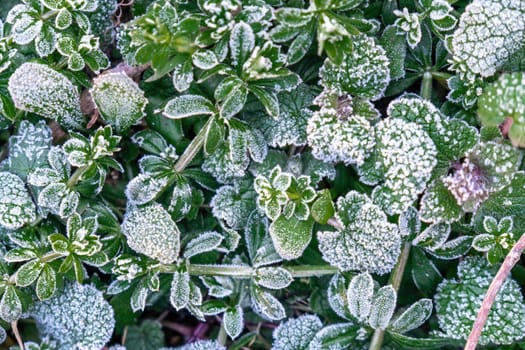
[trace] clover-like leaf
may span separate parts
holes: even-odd
[[[154,203],[143,207],[130,207],[127,212],[121,227],[123,232],[127,238],[128,245],[137,252],[164,263],[170,263],[177,259],[180,247],[180,232],[176,225],[172,220],[168,212],[159,204]]]
[[[67,77],[44,64],[34,63],[24,63],[11,75],[8,86],[9,92],[17,108],[43,116],[47,118],[55,119],[60,123],[69,128],[80,128],[84,124],[79,102],[79,95],[76,88]]]
[[[141,118],[145,116],[145,108],[148,102],[144,95],[144,93],[135,82],[124,73],[109,73],[100,75],[93,80],[93,86],[90,91],[92,97],[104,121],[113,127],[117,133],[122,133],[130,127],[138,122]]]

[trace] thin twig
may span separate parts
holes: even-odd
[[[508,254],[489,287],[479,310],[466,344],[464,350],[474,350],[478,342],[492,305],[494,302],[501,287],[509,275],[513,267],[519,260],[523,251],[525,250],[525,233],[524,233]]]
[[[20,350],[24,350],[25,349],[23,340],[18,329],[17,323],[18,321],[16,320],[10,323],[17,342],[19,346]]]

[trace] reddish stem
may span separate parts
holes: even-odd
[[[524,233],[508,254],[489,287],[478,313],[470,334],[467,340],[464,350],[475,350],[492,305],[494,302],[501,287],[509,275],[513,267],[519,260],[523,251],[525,250],[525,233]]]

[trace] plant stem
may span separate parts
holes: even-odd
[[[224,322],[221,322],[221,324],[219,332],[217,339],[217,342],[222,345],[225,346],[227,341],[227,334],[225,329]]]
[[[396,293],[398,292],[410,252],[411,244],[410,242],[405,242],[400,255],[392,273],[390,276],[389,281]],[[380,350],[384,339],[385,334],[385,330],[381,329],[375,329],[370,345],[369,350]]]
[[[87,169],[87,167],[80,167],[79,169],[78,167],[69,179],[66,185],[67,187],[71,189],[72,188],[77,184],[81,177]]]
[[[208,128],[212,121],[214,117],[210,117],[203,127],[199,131],[198,133],[188,146],[175,164],[173,169],[175,173],[179,173],[183,171],[189,164],[197,154],[200,150],[203,145],[206,138]]]
[[[223,276],[241,278],[249,278],[254,277],[255,269],[250,266],[226,265],[189,264],[187,264],[187,269],[190,275],[203,276]],[[329,265],[304,265],[300,266],[281,266],[290,272],[293,278],[306,278],[327,275],[332,275],[338,272],[338,269]],[[167,272],[172,269],[169,268],[162,272]]]
[[[470,334],[467,340],[464,350],[475,350],[477,344],[481,335],[484,326],[488,317],[491,307],[494,302],[501,287],[509,275],[513,267],[519,260],[523,251],[525,250],[525,233],[524,233],[508,254],[491,283],[487,291],[478,313]]]
[[[14,334],[19,347],[20,347],[20,350],[24,350],[25,349],[24,344],[17,326],[18,320],[16,320],[11,322],[11,325],[13,333]]]
[[[423,75],[421,86],[420,94],[423,99],[430,100],[431,98],[432,90],[433,76],[431,72],[430,71],[426,71]]]

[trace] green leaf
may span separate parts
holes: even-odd
[[[403,349],[411,350],[436,349],[441,349],[445,346],[462,346],[463,342],[458,342],[460,341],[444,338],[415,338],[407,336],[394,332],[388,332],[388,334],[394,343]]]
[[[302,27],[306,25],[313,17],[313,13],[309,11],[297,8],[287,7],[278,9],[275,13],[276,19],[287,26],[292,27]]]
[[[60,123],[69,128],[80,128],[84,123],[79,103],[79,95],[76,87],[69,81],[67,77],[43,64],[33,63],[24,63],[10,76],[8,88],[11,96],[17,108],[25,111],[34,113],[49,118],[55,119]]]
[[[160,322],[153,320],[145,319],[147,320],[142,321],[140,325],[132,325],[128,327],[128,333],[126,339],[126,350],[145,350],[158,349],[164,346],[165,344],[164,340],[165,336]]]
[[[204,150],[206,154],[210,154],[214,152],[220,144],[224,141],[225,133],[225,128],[223,124],[219,122],[215,117],[209,124],[206,134],[206,137],[204,145]]]
[[[0,197],[3,199],[0,203],[0,225],[9,229],[17,229],[31,222],[36,219],[36,213],[35,206],[23,182],[18,176],[8,172],[0,172]]]
[[[186,258],[190,258],[196,255],[216,249],[222,242],[224,238],[221,234],[213,231],[208,231],[210,232],[205,232],[190,241],[185,247],[183,256]]]
[[[310,211],[312,216],[315,221],[321,224],[327,224],[328,220],[334,216],[335,212],[334,204],[333,203],[330,192],[327,188],[317,193],[317,199],[313,203]]]
[[[43,269],[37,281],[36,288],[36,293],[39,300],[45,300],[51,297],[54,293],[56,289],[56,274],[54,269],[47,263],[43,268]]]
[[[368,322],[370,326],[374,329],[386,329],[391,319],[395,309],[396,303],[396,292],[391,285],[389,285],[379,289],[374,295],[372,299],[372,303],[369,317]]]
[[[231,339],[235,339],[241,334],[244,327],[244,314],[241,305],[237,305],[227,309],[224,314],[223,321],[224,327],[226,332]]]
[[[198,95],[183,95],[175,98],[169,101],[165,106],[163,114],[167,117],[173,119],[180,119],[198,115],[215,115],[215,109],[213,105],[209,100],[202,96]]]
[[[14,248],[9,250],[3,257],[5,261],[13,263],[14,262],[21,262],[33,259],[37,257],[36,253],[31,249],[23,248],[24,247],[20,247],[18,248]]]
[[[39,57],[45,57],[49,55],[54,52],[57,41],[57,36],[53,28],[48,25],[44,25],[41,31],[35,40],[35,49]]]
[[[131,308],[133,312],[142,311],[145,309],[146,303],[146,299],[148,295],[149,291],[146,280],[144,279],[136,286],[132,294],[131,293],[130,304]]]
[[[178,92],[183,92],[187,90],[190,86],[194,79],[192,64],[191,58],[187,57],[180,57],[181,61],[176,63],[174,67],[172,81],[175,88]]]
[[[262,104],[264,106],[265,110],[271,117],[275,118],[279,116],[279,102],[275,93],[266,90],[258,87],[250,85],[248,88],[250,92],[252,92]]]
[[[22,304],[20,299],[14,286],[9,285],[5,289],[5,291],[0,302],[0,317],[5,321],[10,323],[19,319],[22,313]]]
[[[311,218],[303,221],[299,220],[294,216],[293,216],[288,219],[281,215],[270,225],[269,232],[275,247],[280,256],[286,260],[290,260],[298,258],[301,256],[311,240],[314,221]]]
[[[194,65],[199,68],[204,70],[208,70],[213,68],[219,64],[219,62],[217,56],[210,50],[202,50],[200,51],[195,51],[192,56],[192,60]]]
[[[26,263],[20,267],[17,271],[15,276],[16,284],[19,286],[26,287],[30,285],[37,279],[45,265],[41,263],[39,259],[35,259]]]
[[[236,66],[238,71],[240,71],[241,67],[250,55],[255,45],[255,36],[253,31],[251,27],[246,23],[241,21],[241,22],[236,23],[231,32],[229,43],[233,65]]]
[[[105,122],[113,127],[117,133],[122,133],[140,121],[145,115],[145,111],[148,101],[145,97],[143,92],[135,82],[124,73],[109,73],[100,75],[93,80],[93,86],[90,92],[97,107],[101,115]]]
[[[291,273],[287,270],[283,268],[279,267],[261,267],[255,270],[254,282],[260,286],[270,289],[276,290],[285,288],[291,284],[293,280]]]
[[[404,36],[398,33],[398,29],[394,26],[389,26],[384,30],[379,42],[384,49],[389,62],[389,67],[391,80],[396,80],[405,77],[405,65],[404,65],[406,54],[406,44]]]
[[[61,8],[63,9],[60,9],[55,18],[55,27],[60,30],[63,30],[69,27],[72,23],[72,14],[65,8]]]
[[[428,187],[421,200],[420,215],[423,222],[440,222],[450,223],[459,220],[463,214],[463,211],[461,207],[457,202],[453,195],[445,186],[441,179],[438,179],[431,183]]]
[[[250,292],[253,310],[255,311],[264,317],[275,321],[280,320],[287,316],[284,308],[280,301],[271,294],[265,291],[256,285],[252,283],[250,287]]]
[[[396,319],[392,324],[389,329],[395,332],[400,333],[405,333],[410,331],[419,327],[431,316],[433,307],[432,304],[432,300],[428,299],[421,299],[413,304]]]
[[[327,326],[318,331],[310,343],[309,347],[315,349],[351,349],[357,345],[360,345],[361,336],[359,334],[360,326],[353,323],[340,323]]]
[[[294,319],[290,319],[285,322],[280,324],[273,332],[273,337],[274,341],[272,345],[272,349],[277,350],[300,350],[307,349],[308,345],[314,337],[317,332],[322,328],[322,323],[316,315],[306,315],[306,314]]]
[[[288,65],[292,65],[297,63],[304,58],[312,44],[315,38],[315,26],[314,22],[312,22],[303,29],[302,29],[292,42],[289,47],[287,53],[286,59]]]
[[[425,254],[422,249],[415,247],[411,248],[411,271],[412,279],[416,287],[425,295],[433,295],[436,288],[443,278],[440,272],[432,261]]]
[[[177,311],[187,306],[190,300],[190,277],[188,271],[176,271],[173,275],[173,279],[171,284],[170,299],[171,304]]]
[[[483,252],[487,252],[496,245],[495,237],[493,235],[489,234],[480,234],[476,236],[475,236],[472,243],[472,249],[473,247],[476,251]]]
[[[364,322],[368,317],[371,311],[372,303],[372,299],[374,292],[374,281],[369,273],[362,273],[352,278],[351,280],[346,293],[346,297],[348,305],[348,309],[352,315],[354,317],[360,322]]]
[[[470,250],[472,243],[473,238],[470,236],[461,236],[448,242],[435,249],[427,251],[435,257],[445,260],[453,260],[458,258],[466,254]]]
[[[224,99],[221,104],[219,110],[221,118],[229,119],[240,112],[244,106],[246,102],[248,94],[248,90],[246,86],[241,84],[234,87]]]
[[[439,223],[437,224],[433,224],[429,226],[411,242],[413,245],[425,248],[430,250],[434,250],[440,247],[445,243],[448,238],[450,234],[450,225],[443,223]]]

